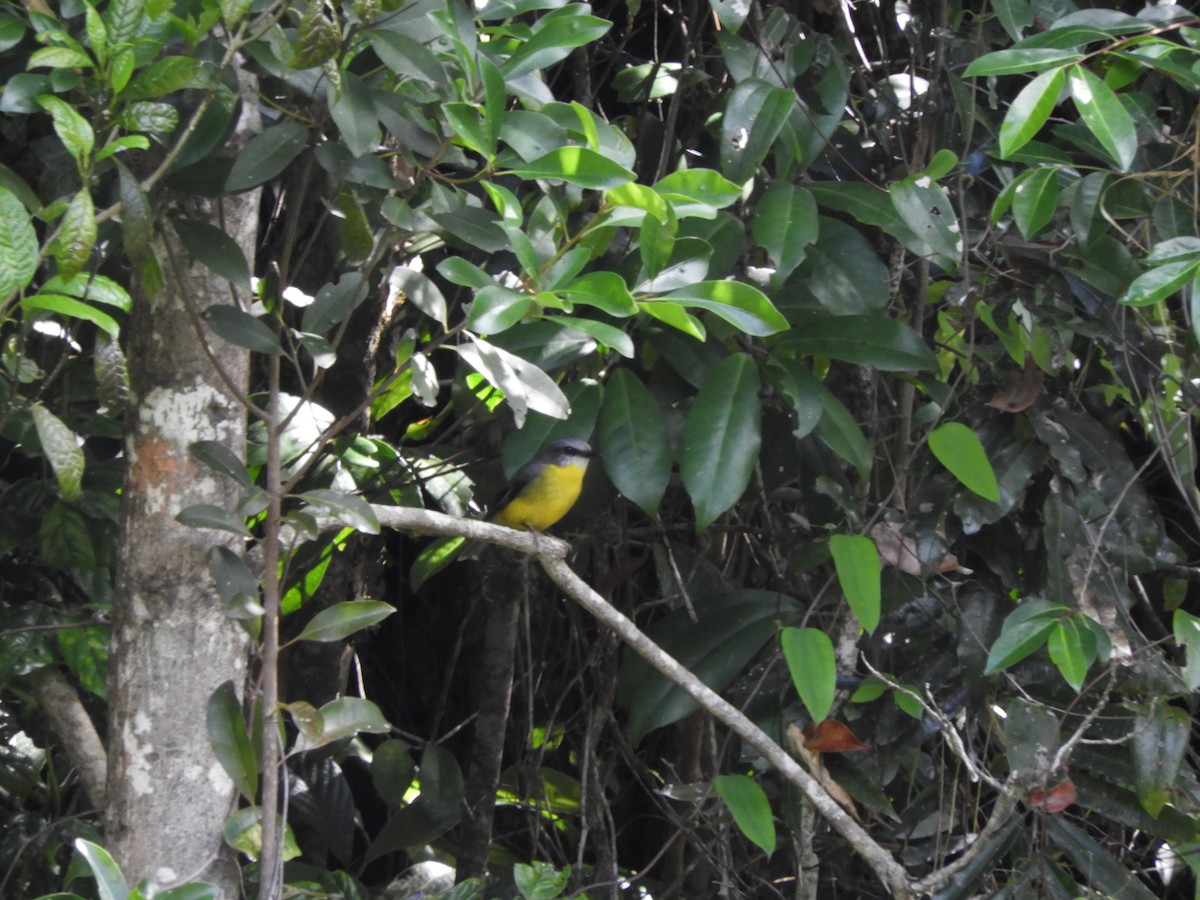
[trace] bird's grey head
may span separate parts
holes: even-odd
[[[553,442],[547,446],[541,457],[548,463],[557,466],[576,465],[587,465],[588,461],[597,454],[586,441],[575,439],[562,439]]]

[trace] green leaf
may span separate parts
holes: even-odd
[[[722,172],[734,183],[744,183],[754,175],[768,153],[792,111],[795,100],[794,91],[777,86],[760,78],[752,77],[738,83],[728,97],[721,123],[721,137],[720,154]]]
[[[879,622],[881,611],[881,587],[880,562],[877,548],[870,538],[860,535],[834,534],[830,540],[830,549],[840,586],[860,624],[869,633],[873,633]]]
[[[26,68],[31,69],[39,68],[68,69],[78,68],[89,69],[96,67],[94,61],[82,50],[65,47],[46,47],[33,52],[30,56]]]
[[[1181,674],[1189,691],[1194,691],[1200,688],[1200,619],[1182,609],[1176,609],[1173,615],[1173,632],[1177,644],[1185,649],[1186,661]]]
[[[330,114],[337,126],[342,140],[355,157],[363,156],[379,146],[381,139],[381,131],[369,88],[359,77],[344,70],[341,74],[341,89],[337,98],[330,108]]]
[[[343,697],[323,705],[319,710],[320,732],[312,735],[301,732],[296,739],[295,751],[301,752],[319,747],[361,733],[387,733],[392,728],[374,702],[355,697]]]
[[[273,355],[283,355],[283,349],[278,337],[269,325],[249,313],[225,303],[218,303],[207,308],[202,315],[214,333],[228,342],[252,351]]]
[[[695,509],[697,532],[702,531],[739,500],[748,485],[761,447],[759,387],[760,383],[756,362],[748,354],[733,354],[713,369],[700,389],[685,424],[680,468],[683,482]]]
[[[212,529],[225,531],[243,537],[251,537],[250,532],[242,518],[219,507],[208,504],[195,504],[186,508],[176,515],[175,519],[181,524],[191,527]]]
[[[1041,74],[1022,89],[1009,108],[1001,125],[999,137],[999,149],[1002,157],[1008,157],[1030,141],[1043,126],[1058,102],[1066,77],[1063,69],[1055,69]]]
[[[235,192],[252,188],[278,176],[305,147],[308,137],[308,129],[299,123],[288,121],[267,130],[251,139],[236,157],[225,184],[226,190]]]
[[[669,481],[671,469],[670,443],[665,420],[656,401],[635,374],[624,368],[617,368],[606,383],[599,421],[599,449],[606,462],[605,469],[617,490],[653,518],[657,515],[658,507]]]
[[[248,800],[253,802],[257,795],[259,764],[255,748],[247,729],[241,702],[232,681],[225,681],[211,694],[206,707],[206,728],[209,741],[215,756],[238,790]]]
[[[962,235],[954,207],[945,189],[928,175],[924,174],[897,181],[891,187],[891,196],[894,207],[919,241],[927,245],[947,259],[956,263],[962,258],[964,250]],[[909,249],[917,253],[920,247],[909,241]]]
[[[529,38],[517,48],[501,68],[505,80],[510,81],[521,76],[547,67],[566,58],[574,48],[590,43],[604,35],[611,27],[611,22],[583,13],[591,8],[584,4],[573,4],[554,11],[542,17],[535,25]]]
[[[0,185],[0,303],[4,303],[15,293],[22,290],[29,284],[36,272],[38,263],[38,244],[36,232],[27,211],[15,194],[6,187]]]
[[[578,146],[568,146],[558,148],[520,167],[511,170],[506,173],[527,180],[543,179],[559,180],[585,188],[608,190],[634,180],[635,174],[618,163],[591,149]]]
[[[418,40],[396,31],[379,28],[371,30],[368,35],[371,45],[380,59],[392,72],[431,84],[449,93],[450,81],[445,68],[435,55]]]
[[[58,261],[59,273],[64,279],[70,279],[83,270],[89,261],[98,233],[92,197],[88,188],[83,188],[73,196],[62,219],[58,236],[54,243],[53,252]]]
[[[103,847],[78,837],[74,843],[75,849],[86,861],[95,879],[100,900],[127,900],[129,891],[123,875],[115,861]]]
[[[922,338],[908,326],[894,319],[873,315],[826,316],[807,323],[782,340],[780,346],[797,355],[808,354],[815,356],[836,359],[855,364],[872,366],[882,371],[937,370],[936,359]]]
[[[769,855],[773,853],[776,843],[776,830],[769,802],[765,792],[755,779],[747,775],[718,775],[714,782],[714,788],[729,809],[737,826],[744,836]]]
[[[250,487],[253,483],[241,459],[226,445],[217,441],[198,441],[188,446],[189,455],[214,471],[232,478],[242,487]]]
[[[1063,606],[1042,601],[1029,601],[1020,606],[1006,617],[999,636],[993,644],[983,674],[988,675],[1017,663],[1034,652],[1045,643],[1061,617],[1069,611]]]
[[[43,513],[38,535],[42,559],[50,566],[65,571],[88,571],[96,568],[96,555],[91,536],[92,529],[88,521],[75,509],[62,499],[56,501]]]
[[[37,98],[37,103],[51,115],[56,133],[83,172],[94,147],[95,138],[91,124],[67,102],[53,95],[44,95]]]
[[[118,190],[122,208],[121,215],[122,233],[124,241],[124,250],[129,259],[135,262],[140,261],[149,247],[153,229],[152,212],[148,200],[135,176],[120,162],[116,162],[118,173]]]
[[[609,324],[592,319],[588,319],[566,316],[555,316],[550,321],[557,325],[583,332],[607,347],[612,349],[628,359],[633,359],[636,354],[635,347],[632,339],[625,331]]]
[[[723,691],[777,631],[776,620],[798,614],[798,604],[792,598],[773,592],[744,589],[715,594],[694,604],[698,623],[694,623],[687,610],[674,611],[647,628],[647,635],[713,690]],[[635,744],[652,730],[679,721],[698,707],[694,700],[640,657],[631,656],[624,662],[618,684],[618,701],[629,710],[628,728]]]
[[[174,132],[179,123],[179,110],[167,102],[139,101],[128,105],[122,112],[120,118],[121,123],[127,130],[132,131],[164,134]]]
[[[570,879],[571,873],[570,866],[560,870],[546,862],[535,862],[531,864],[516,863],[513,868],[513,880],[523,900],[554,900],[561,897]]]
[[[74,502],[79,496],[85,465],[85,457],[76,434],[44,406],[40,403],[34,403],[30,410],[44,456],[54,471],[60,496],[68,503]]]
[[[999,489],[993,469],[981,442],[970,428],[960,423],[948,422],[935,429],[929,434],[928,441],[931,452],[962,484],[983,498],[995,502],[1000,502]]]
[[[23,309],[48,311],[61,316],[92,322],[110,336],[115,337],[119,334],[120,327],[117,321],[110,315],[74,298],[58,295],[41,293],[23,299],[20,304]]]
[[[790,627],[783,629],[780,639],[783,655],[788,667],[793,683],[813,722],[821,722],[827,718],[832,708],[836,690],[836,661],[832,641],[824,632],[814,628],[798,628]]]
[[[378,520],[370,505],[359,496],[340,491],[325,489],[317,489],[298,495],[298,498],[322,510],[327,514],[363,533],[370,534],[380,534],[380,528]]]
[[[183,245],[190,255],[218,275],[241,287],[249,287],[251,274],[243,252],[234,240],[223,230],[207,222],[185,219],[173,219],[172,223]]]
[[[375,625],[397,610],[391,605],[380,601],[359,600],[339,603],[323,610],[313,617],[296,639],[323,642],[339,641],[357,632]]]
[[[815,435],[835,453],[857,470],[861,478],[866,479],[872,469],[874,456],[872,449],[860,427],[844,404],[830,391],[822,385],[819,397],[822,409],[822,415],[815,428]]]
[[[533,300],[531,295],[497,284],[491,284],[479,291],[471,305],[466,324],[467,329],[484,334],[496,334],[504,331],[520,322],[532,306]]]
[[[1075,65],[1070,68],[1069,84],[1073,100],[1085,125],[1105,149],[1118,163],[1121,171],[1129,171],[1138,147],[1136,128],[1130,115],[1112,89],[1103,81],[1081,66]]]
[[[1018,176],[1013,185],[1012,206],[1014,219],[1023,236],[1028,240],[1032,240],[1051,220],[1057,207],[1059,194],[1057,172],[1056,168],[1046,167],[1039,167],[1027,171]]]
[[[1065,820],[1063,816],[1048,815],[1042,817],[1047,835],[1053,845],[1061,848],[1073,866],[1095,889],[1099,895],[1127,900],[1153,900],[1161,895],[1151,891],[1140,881],[1136,872],[1089,836],[1084,830]],[[1063,892],[1071,896],[1077,896],[1081,891]]]
[[[1063,49],[1043,47],[1044,48],[1011,48],[986,54],[972,61],[963,73],[964,77],[992,76],[1032,72],[1037,72],[1056,67],[1061,73],[1061,67],[1079,60],[1083,58],[1083,54],[1072,48]]]
[[[705,281],[672,291],[664,298],[679,305],[708,310],[733,325],[746,334],[762,337],[771,335],[790,328],[788,321],[775,307],[763,292],[748,283],[729,281]]]
[[[251,571],[242,557],[225,547],[218,545],[210,548],[208,555],[208,567],[219,596],[228,609],[244,610],[253,615],[262,615],[262,609],[259,600],[259,578]]]
[[[804,262],[790,281],[789,286],[795,285],[801,297],[814,300],[834,315],[880,313],[887,307],[889,299],[888,272],[872,246],[858,229],[834,218],[821,216],[818,240],[809,248]],[[886,195],[880,195],[893,217],[894,211]]]
[[[1188,740],[1191,729],[1191,719],[1187,712],[1162,702],[1155,702],[1149,712],[1139,715],[1133,728],[1132,752],[1135,784],[1140,802],[1150,817],[1157,818],[1177,787],[1184,755],[1188,748]]]
[[[785,182],[777,182],[770,186],[756,205],[756,214],[752,230],[755,241],[766,250],[776,269],[772,282],[781,284],[803,262],[807,247],[817,240],[819,230],[816,203],[811,193],[805,189]]]
[[[517,428],[522,427],[529,411],[539,412],[553,418],[566,419],[570,411],[570,406],[565,395],[554,380],[540,369],[519,356],[477,337],[472,337],[470,342],[451,347],[476,371],[502,392],[513,414]]]
[[[341,275],[338,281],[321,286],[313,302],[304,310],[301,328],[306,333],[325,334],[336,325],[340,324],[367,296],[367,285],[360,272],[349,272]],[[396,269],[389,278],[389,287],[393,276],[397,279],[396,283],[402,287],[411,283],[416,297],[413,304],[424,310],[427,305],[436,311],[432,305],[435,293],[440,298],[440,293],[431,285],[433,294],[426,292],[420,279],[409,280],[408,270]]]
[[[1049,634],[1047,644],[1050,659],[1065,679],[1077,693],[1081,690],[1088,668],[1088,662],[1084,652],[1080,626],[1072,618],[1057,622]]]
[[[214,87],[214,81],[208,68],[202,60],[188,55],[173,55],[159,59],[135,75],[123,93],[123,100],[149,100],[163,97],[181,90],[190,89],[208,90]]]
[[[1137,277],[1129,286],[1118,302],[1125,305],[1138,307],[1152,305],[1168,298],[1176,293],[1200,271],[1200,261],[1184,259],[1157,266]]]
[[[653,186],[654,190],[671,203],[678,217],[697,216],[713,219],[716,210],[724,208],[735,202],[742,194],[742,186],[735,184],[714,170],[702,169],[680,169],[665,176]]]

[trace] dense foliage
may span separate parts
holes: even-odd
[[[812,799],[673,682],[566,603],[535,568],[460,557],[461,540],[379,531],[382,506],[418,507],[476,516],[510,473],[556,437],[590,438],[601,454],[569,519],[576,570],[666,650],[801,760],[920,889],[940,896],[1184,896],[1196,879],[1200,791],[1190,729],[1200,677],[1200,497],[1196,484],[1200,21],[1177,5],[1126,10],[1061,0],[920,4],[701,3],[413,0],[280,4],[257,0],[68,0],[0,12],[0,301],[4,302],[0,606],[1,894],[85,891],[88,871],[115,897],[125,889],[28,680],[47,666],[65,670],[96,720],[105,717],[106,616],[113,602],[124,406],[131,405],[121,338],[132,295],[153,304],[177,246],[229,282],[238,305],[192,297],[199,331],[255,354],[249,458],[197,444],[195,458],[244,490],[238,509],[177,509],[181,522],[246,536],[246,555],[213,549],[214,598],[259,638],[265,607],[283,612],[283,695],[264,699],[286,711],[287,890],[307,896],[365,896],[422,858],[454,862],[477,696],[474,668],[499,592],[522,596],[514,693],[490,855],[495,884],[464,883],[454,896],[709,896],[887,896],[880,865],[814,813]],[[258,706],[231,683],[211,699],[206,731],[244,800],[224,833],[257,885],[262,792],[275,771]],[[208,211],[224,196],[261,187],[265,193],[257,259],[247,259]],[[233,123],[256,96],[265,127],[243,146],[228,146]],[[285,551],[264,578],[264,537]],[[341,644],[354,636],[354,678]]]

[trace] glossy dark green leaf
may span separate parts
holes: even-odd
[[[809,248],[804,261],[788,285],[797,285],[800,292],[808,294],[825,309],[837,316],[856,314],[881,313],[887,306],[889,297],[888,272],[872,246],[859,230],[839,220],[823,216],[819,219],[819,237]],[[882,199],[893,213],[889,199],[884,195]]]
[[[1038,600],[1025,602],[1006,617],[1000,635],[992,645],[984,671],[985,675],[1004,669],[1025,658],[1045,644],[1057,623],[1070,610],[1060,605]]]
[[[1088,669],[1088,662],[1084,647],[1085,634],[1075,620],[1074,618],[1058,621],[1047,637],[1047,647],[1051,661],[1066,681],[1078,693],[1082,688]]]
[[[338,126],[341,139],[355,157],[361,156],[370,152],[380,144],[381,131],[372,101],[370,89],[358,76],[344,70],[341,74],[341,85],[337,98],[330,108],[330,115]]]
[[[16,195],[7,188],[0,185],[0,302],[5,302],[16,292],[25,288],[30,282],[36,272],[38,261],[38,248],[37,237],[28,213]]]
[[[871,315],[850,315],[820,318],[807,324],[786,337],[781,344],[793,353],[826,357],[861,365],[868,365],[884,371],[935,370],[936,360],[923,339],[908,326],[894,319]]]
[[[617,368],[606,384],[599,419],[599,448],[606,462],[605,468],[614,485],[626,497],[652,517],[657,515],[658,507],[669,481],[672,461],[666,423],[653,396],[633,373],[623,368]]]
[[[207,222],[187,219],[173,219],[172,223],[183,245],[190,255],[220,276],[240,287],[249,287],[251,273],[242,250],[225,231]]]
[[[784,628],[780,636],[782,652],[794,685],[813,722],[821,722],[828,717],[835,697],[837,672],[836,661],[832,642],[826,634],[817,628]]]
[[[1133,728],[1132,752],[1134,767],[1134,782],[1141,805],[1151,817],[1157,818],[1175,791],[1192,724],[1190,716],[1183,710],[1158,701],[1148,712],[1139,715]]]
[[[1128,171],[1132,164],[1138,147],[1137,132],[1132,118],[1112,89],[1102,80],[1080,65],[1070,67],[1069,84],[1072,97],[1084,123],[1104,148],[1119,164],[1121,171]]]
[[[287,121],[268,129],[250,140],[237,156],[224,185],[228,191],[237,192],[257,186],[278,176],[305,147],[308,137],[308,128],[297,122]]]
[[[522,358],[478,337],[474,337],[469,343],[454,345],[453,349],[477,372],[485,377],[487,381],[502,392],[514,415],[518,428],[522,426],[529,410],[556,418],[566,419],[571,409],[565,395],[553,379],[540,369]]]
[[[1001,155],[1006,157],[1020,149],[1039,132],[1055,107],[1066,80],[1065,72],[1061,69],[1054,69],[1041,74],[1022,89],[1009,108],[1000,129],[999,146]]]
[[[687,609],[673,612],[647,629],[648,635],[713,690],[723,691],[776,632],[776,619],[796,614],[796,600],[773,592],[744,589],[714,596],[710,601],[697,603],[698,623],[693,623]],[[698,707],[694,700],[639,657],[629,656],[623,665],[618,684],[618,701],[630,711],[627,727],[635,744],[652,730],[679,721]]]
[[[92,322],[109,336],[116,337],[120,331],[120,325],[111,315],[73,298],[60,295],[39,293],[33,296],[24,298],[20,304],[23,309],[50,312],[62,317]]]
[[[769,801],[764,790],[755,779],[745,775],[719,775],[714,781],[714,789],[730,811],[738,828],[744,836],[770,856],[776,847],[776,829]]]
[[[697,168],[693,169],[680,169],[665,176],[653,186],[654,191],[671,203],[677,217],[699,216],[705,218],[713,218],[716,210],[722,209],[734,203],[742,194],[742,186],[735,184],[712,169]]]
[[[755,218],[752,231],[756,243],[765,249],[775,266],[774,282],[781,283],[803,262],[807,247],[817,239],[819,226],[816,204],[811,193],[804,188],[778,181],[769,187],[755,207]]]
[[[188,451],[191,456],[214,471],[228,476],[244,487],[250,487],[252,482],[243,462],[228,446],[216,441],[200,441],[189,445]]]
[[[775,307],[762,291],[747,283],[730,281],[705,281],[672,291],[665,297],[672,302],[687,307],[704,309],[718,316],[747,334],[763,337],[787,330],[790,326],[787,320]]]
[[[262,608],[259,599],[259,577],[251,571],[243,558],[227,548],[219,545],[211,548],[208,554],[208,567],[218,594],[228,610],[234,618],[246,618],[262,614]]]
[[[1012,201],[1013,217],[1023,236],[1032,240],[1051,220],[1057,207],[1059,194],[1057,172],[1054,168],[1042,167],[1023,172],[1014,183]]]
[[[203,317],[215,333],[225,341],[252,351],[274,355],[283,355],[283,349],[278,337],[271,327],[253,315],[228,304],[214,304],[204,311]]]
[[[37,103],[51,115],[56,133],[78,165],[82,168],[87,165],[95,143],[94,132],[90,123],[73,106],[62,99],[53,95],[44,95],[37,98]]]
[[[625,331],[619,328],[597,320],[567,316],[555,316],[552,320],[556,325],[581,331],[590,336],[603,345],[617,352],[628,359],[634,359],[636,351],[633,340]]]
[[[1010,48],[986,54],[972,61],[963,73],[964,77],[976,77],[1038,72],[1053,68],[1058,69],[1083,58],[1083,54],[1073,48]]]
[[[324,335],[346,318],[367,296],[367,287],[362,275],[357,272],[349,272],[341,275],[338,281],[324,285],[318,292],[313,302],[305,309],[302,321],[302,330],[307,333]],[[420,302],[413,301],[420,309],[427,300],[432,304],[433,294],[427,294],[424,289],[424,281],[412,279],[413,292],[420,298]],[[396,269],[389,278],[395,277],[402,287],[410,284],[409,269]],[[435,296],[440,297],[440,292]]]
[[[533,298],[528,294],[493,283],[479,291],[471,305],[466,325],[470,330],[483,334],[498,334],[519,323],[533,305]]]
[[[186,89],[208,89],[213,87],[213,78],[208,68],[202,60],[188,55],[173,55],[159,59],[137,73],[123,92],[123,100],[153,100]]]
[[[830,538],[830,549],[839,583],[847,601],[862,627],[869,633],[873,633],[879,622],[881,611],[881,582],[879,554],[873,541],[867,536],[836,534]]]
[[[995,502],[1000,500],[999,490],[994,471],[981,442],[970,428],[960,423],[947,422],[934,429],[929,435],[928,441],[931,452],[961,483],[985,499]]]
[[[444,328],[447,324],[448,308],[445,298],[438,287],[427,276],[411,268],[402,266],[393,269],[388,279],[389,288],[402,294],[402,298],[408,301]],[[355,286],[361,284],[361,277],[356,277]],[[324,327],[310,330],[323,331]]]
[[[1119,299],[1120,303],[1130,306],[1149,306],[1164,300],[1173,295],[1191,281],[1200,270],[1200,261],[1189,259],[1183,259],[1157,266],[1137,277]]]
[[[380,28],[369,30],[368,37],[377,55],[391,71],[438,86],[448,91],[451,85],[445,68],[435,55],[419,41],[395,30]]]
[[[325,703],[319,710],[320,732],[312,735],[302,732],[298,735],[295,750],[300,751],[307,750],[362,733],[386,733],[392,728],[375,703],[358,697],[347,696]]]
[[[566,146],[554,150],[522,166],[513,169],[508,173],[526,180],[545,179],[553,181],[563,181],[580,187],[604,190],[611,189],[636,179],[634,173],[617,162],[589,148],[577,146]]]
[[[68,503],[74,502],[80,494],[85,465],[84,452],[75,433],[40,402],[32,405],[30,410],[43,454],[53,469],[60,497]]]
[[[208,738],[214,754],[241,794],[251,802],[256,798],[258,785],[258,758],[246,726],[242,705],[232,681],[226,681],[211,694],[206,707],[206,726]]]
[[[1188,690],[1194,691],[1200,688],[1200,619],[1182,609],[1176,609],[1173,615],[1173,633],[1177,644],[1186,650],[1186,663],[1183,667],[1181,674]]]
[[[416,766],[411,754],[411,747],[402,740],[389,739],[373,749],[370,765],[372,780],[377,792],[392,809],[399,808],[403,804],[416,774]]]
[[[296,639],[323,642],[339,641],[357,632],[377,624],[397,610],[392,605],[384,602],[367,600],[340,602],[319,612],[304,628]]]
[[[88,265],[98,232],[92,196],[88,189],[84,188],[77,192],[70,201],[60,223],[60,230],[52,250],[58,261],[59,273],[64,279],[71,279]]]
[[[101,900],[127,900],[129,893],[127,885],[118,865],[109,853],[101,846],[78,837],[74,843],[75,849],[86,861],[95,879],[97,891]]]
[[[747,78],[736,85],[728,98],[721,124],[720,156],[722,173],[734,183],[743,183],[752,177],[769,152],[796,102],[794,92],[759,78]]]
[[[153,229],[152,214],[149,202],[137,180],[123,164],[117,161],[119,193],[122,208],[121,219],[124,250],[128,258],[136,262],[143,257],[149,247]]]
[[[682,479],[695,508],[697,531],[702,531],[739,500],[749,483],[761,446],[761,410],[758,394],[760,383],[756,362],[748,355],[739,353],[730,356],[712,371],[698,393],[685,425],[680,466]]]
[[[316,489],[298,495],[298,498],[318,508],[323,512],[366,534],[378,534],[380,530],[378,519],[368,503],[359,496],[340,491],[327,489]]]
[[[901,217],[919,241],[927,245],[951,262],[956,263],[963,257],[964,245],[955,209],[945,189],[928,175],[924,174],[896,181],[891,187],[892,202]],[[909,250],[917,253],[920,247],[914,242],[910,242]]]
[[[1063,850],[1076,870],[1081,874],[1085,881],[1105,897],[1119,897],[1123,900],[1153,900],[1158,895],[1146,888],[1131,869],[1112,855],[1109,850],[1097,843],[1085,832],[1060,816],[1047,816],[1043,818],[1047,835],[1052,843]]]
[[[822,408],[822,415],[815,428],[815,434],[821,441],[842,459],[854,467],[864,480],[869,474],[873,466],[874,456],[872,449],[861,428],[845,405],[830,391],[822,386],[818,397]]]
[[[504,79],[509,80],[545,68],[567,57],[573,49],[596,40],[609,30],[611,23],[606,20],[584,14],[590,7],[572,4],[549,13],[538,20],[529,37],[513,53],[501,68]]]
[[[181,524],[191,527],[226,531],[241,537],[251,537],[250,532],[242,518],[216,506],[208,504],[196,504],[186,508],[176,515],[175,519]]]

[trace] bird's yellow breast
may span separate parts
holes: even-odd
[[[492,520],[497,524],[513,528],[530,528],[540,531],[546,530],[560,520],[572,507],[580,495],[586,464],[573,463],[563,466],[546,464],[532,481],[522,489],[516,497],[495,514]]]

